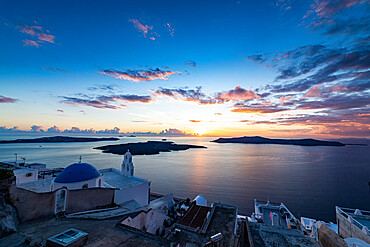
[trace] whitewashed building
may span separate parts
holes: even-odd
[[[131,154],[128,150],[121,166],[121,171],[113,168],[98,170],[91,164],[81,162],[81,157],[79,163],[74,163],[68,166],[55,178],[34,180],[22,183],[17,183],[17,187],[30,191],[42,194],[45,193],[55,193],[55,214],[68,211],[68,205],[76,205],[70,207],[70,211],[78,212],[79,208],[86,211],[86,207],[93,207],[95,201],[102,198],[94,198],[94,196],[99,197],[104,195],[107,203],[136,205],[135,208],[143,207],[149,204],[150,200],[150,190],[151,182],[145,179],[134,176],[134,167]],[[80,194],[81,201],[75,202],[76,198],[70,194]],[[90,193],[93,189],[101,192]],[[83,200],[89,200],[85,204]],[[17,179],[21,178],[19,175]]]

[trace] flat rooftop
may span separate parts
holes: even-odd
[[[137,177],[128,177],[122,176],[118,170],[111,168],[107,169],[99,170],[100,173],[104,175],[104,182],[115,188],[127,188],[138,185],[143,183],[150,182],[150,181]]]
[[[179,224],[175,224],[174,228],[182,230],[179,234],[175,234],[173,229],[171,233],[166,236],[167,239],[178,244],[181,246],[185,246],[186,244],[192,244],[195,246],[202,246],[210,241],[210,237],[218,233],[222,233],[224,239],[220,241],[220,246],[234,246],[235,239],[234,230],[235,232],[236,223],[237,207],[231,206],[224,204],[214,203],[211,211],[210,220],[207,228],[205,232],[201,233],[187,230],[186,227],[183,227]],[[186,245],[191,246],[193,245]]]
[[[39,180],[26,183],[18,184],[17,187],[20,188],[38,193],[49,192],[51,191],[51,184],[54,178],[50,178],[46,179],[41,179]]]
[[[196,229],[199,228],[200,230],[204,224],[207,218],[207,214],[212,209],[209,207],[194,205],[193,204],[189,210],[188,210],[184,216],[178,223],[178,224],[182,225]]]
[[[169,246],[168,241],[159,238],[159,237],[123,229],[116,227],[116,223],[119,222],[119,218],[103,220],[79,219],[55,219],[55,218],[48,220],[38,220],[22,223],[19,227],[18,231],[2,238],[1,241],[0,246],[12,246],[17,247],[30,246],[24,242],[26,236],[29,240],[40,239],[45,243],[47,238],[48,238],[72,228],[85,232],[89,234],[87,242],[84,246],[94,247],[101,246],[122,246],[133,247],[140,246],[145,247],[154,246]]]
[[[263,212],[263,221],[265,224],[272,225],[271,214],[274,213],[278,215],[279,221],[279,225],[284,227],[288,228],[288,226],[286,220],[286,216],[285,216],[281,213],[279,209],[267,207],[262,206]]]
[[[27,168],[15,168],[13,171],[14,174],[28,172],[35,171],[35,170]]]
[[[305,236],[301,231],[294,229],[290,229],[280,226],[275,226],[258,223],[251,222],[247,222],[247,226],[250,232],[249,237],[254,246],[264,247],[277,246],[283,246],[306,247],[321,247],[315,240],[310,238],[309,236]]]

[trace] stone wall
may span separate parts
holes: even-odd
[[[115,189],[107,188],[89,188],[91,189],[69,190],[67,194],[67,198],[66,213],[73,213],[90,210],[95,209],[101,207],[110,206],[114,204],[114,197]]]
[[[17,210],[19,218],[21,222],[39,218],[50,218],[54,216],[56,191],[39,193],[29,191],[12,185],[10,192],[12,201]],[[115,190],[110,188],[89,188],[91,189],[71,190],[67,191],[66,214],[90,210],[111,205],[114,203],[114,194]]]
[[[54,213],[55,199],[55,192],[38,193],[30,191],[14,186],[12,186],[10,190],[13,203],[17,209],[18,215],[21,222],[38,218],[52,217]]]

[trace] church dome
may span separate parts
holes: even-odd
[[[74,163],[65,168],[55,179],[54,182],[57,183],[72,183],[86,181],[97,178],[101,176],[100,172],[93,166],[87,163]]]

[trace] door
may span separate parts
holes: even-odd
[[[65,212],[66,205],[66,201],[67,191],[66,189],[61,189],[57,191],[56,192],[55,209],[55,214],[62,213],[60,212]]]

